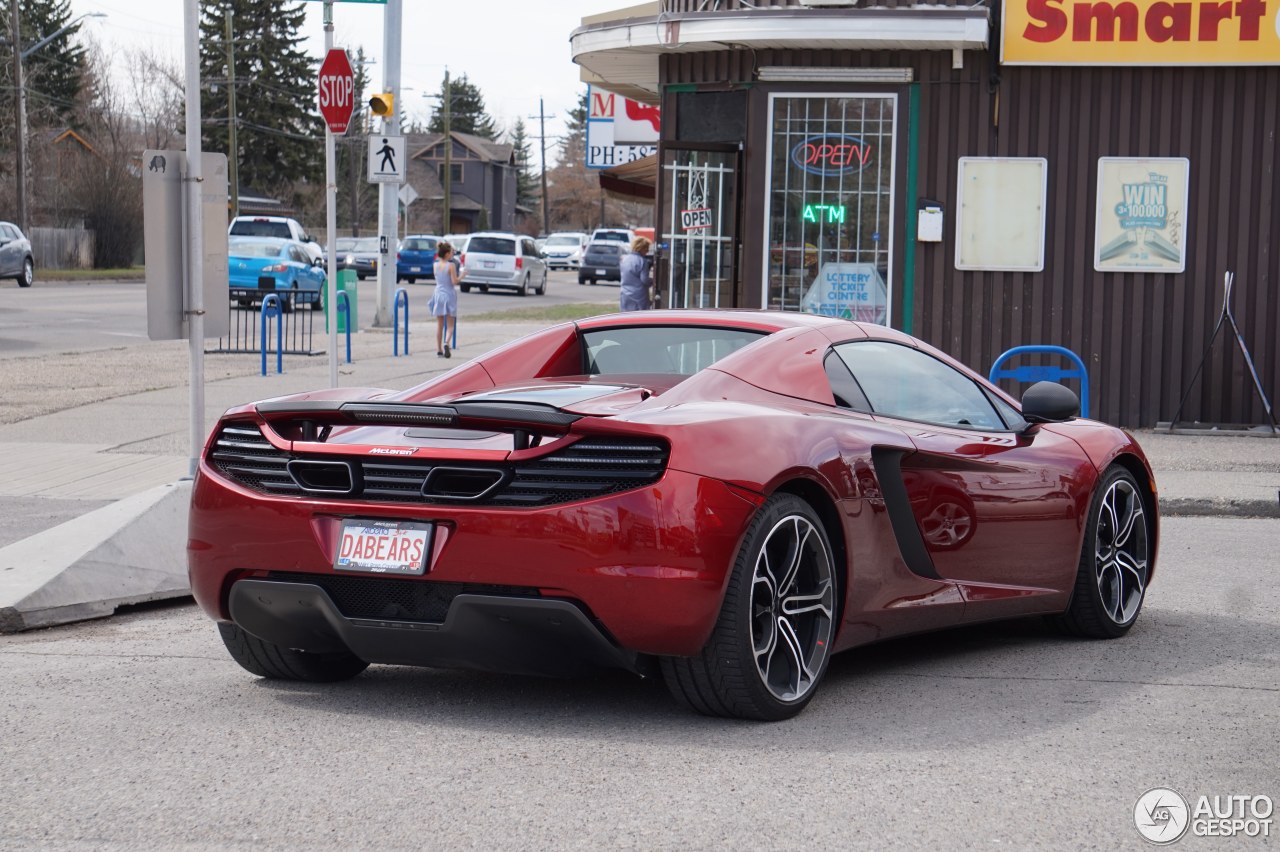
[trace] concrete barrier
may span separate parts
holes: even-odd
[[[112,615],[118,606],[190,595],[186,569],[187,518],[191,489],[190,480],[152,488],[0,549],[0,633],[8,633]]]

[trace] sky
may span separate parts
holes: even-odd
[[[579,67],[571,60],[569,36],[585,16],[628,5],[628,0],[554,0],[537,4],[524,0],[403,0],[402,53],[402,108],[425,123],[435,102],[422,96],[438,92],[446,67],[454,77],[464,74],[480,89],[489,112],[505,130],[522,117],[531,137],[538,136],[539,97],[543,98],[548,119],[546,126],[549,162],[558,138],[563,135],[565,118],[585,86],[579,79]],[[176,0],[71,0],[73,15],[102,12],[108,17],[85,19],[81,33],[93,36],[123,69],[122,53],[132,49],[149,49],[169,56],[181,69],[183,61],[183,2]],[[384,69],[382,61],[384,6],[366,3],[334,2],[334,44],[353,54],[362,45],[367,56],[378,61],[368,68],[375,91],[382,88]],[[318,61],[324,54],[322,2],[307,0],[306,47]],[[536,138],[530,141],[536,156]]]

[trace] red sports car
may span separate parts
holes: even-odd
[[[409,391],[333,388],[228,410],[212,433],[194,484],[188,559],[192,589],[238,663],[259,676],[315,681],[350,679],[372,662],[567,676],[605,666],[662,676],[677,699],[700,713],[760,719],[792,717],[812,699],[832,653],[897,635],[1003,618],[1045,613],[1076,635],[1118,638],[1134,624],[1153,570],[1157,543],[1156,487],[1141,449],[1125,431],[1079,418],[1076,394],[1058,384],[1034,384],[1019,403],[939,351],[894,329],[804,314],[774,312],[662,311],[598,317],[553,327],[514,342]]]

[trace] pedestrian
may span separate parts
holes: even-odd
[[[636,237],[631,244],[631,251],[620,259],[620,308],[622,312],[649,309],[650,305],[649,293],[652,264],[652,259],[649,255],[650,241],[644,237]]]
[[[428,307],[431,314],[436,317],[437,327],[436,332],[437,356],[446,359],[452,357],[449,342],[452,334],[456,333],[457,307],[457,289],[460,282],[465,276],[465,271],[460,271],[451,260],[453,253],[453,248],[450,243],[442,240],[437,245],[437,259],[434,265],[435,290]]]

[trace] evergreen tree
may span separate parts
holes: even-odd
[[[33,127],[67,122],[71,119],[85,83],[86,49],[74,40],[82,25],[77,23],[23,60],[24,81],[27,94],[28,119]],[[19,5],[19,38],[24,49],[29,49],[70,22],[72,15],[70,0],[24,0]],[[13,115],[13,42],[9,5],[5,3],[0,16],[0,69],[0,115],[5,116],[7,124]]]
[[[450,127],[451,131],[471,134],[490,140],[496,140],[499,134],[494,119],[486,112],[483,96],[477,87],[464,75],[449,80],[451,110]],[[427,129],[433,133],[444,133],[443,100],[446,95],[443,79],[436,99],[437,103]]]
[[[295,180],[318,180],[322,172],[324,127],[316,106],[315,84],[316,62],[304,52],[299,31],[305,20],[305,3],[274,0],[201,0],[201,73],[205,91],[203,95],[203,144],[206,151],[228,152],[228,74],[225,14],[232,12],[239,170],[240,185],[270,191]]]
[[[533,209],[539,204],[540,190],[540,182],[531,154],[528,134],[523,120],[518,118],[510,137],[517,168],[517,205]]]

